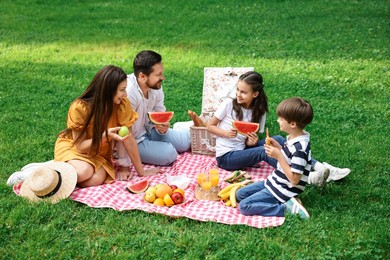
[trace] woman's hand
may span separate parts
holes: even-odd
[[[118,134],[118,130],[119,131],[121,127],[114,127],[112,128],[108,128],[107,130],[109,138],[110,138],[116,141],[123,141],[127,139],[131,134],[131,131],[130,134],[123,137]],[[103,137],[105,137],[105,133],[104,132]]]
[[[258,140],[259,139],[257,134],[253,132],[249,133],[248,132],[246,143],[247,146],[255,146],[257,144]]]

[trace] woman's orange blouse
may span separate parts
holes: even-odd
[[[103,141],[101,145],[100,150],[95,157],[90,157],[90,155],[84,153],[80,153],[73,144],[74,142],[72,134],[70,133],[66,136],[59,136],[56,142],[54,154],[54,160],[65,162],[71,160],[80,160],[88,162],[95,168],[95,172],[99,170],[103,166],[107,173],[106,183],[112,182],[115,178],[115,172],[112,161],[111,139],[107,142]],[[108,128],[123,126],[131,127],[139,116],[132,108],[128,98],[123,98],[121,103],[118,105],[114,105],[112,113],[108,124]],[[89,105],[82,100],[76,99],[71,105],[68,112],[67,123],[67,127],[72,130],[81,130],[85,127],[84,123],[89,111]],[[92,139],[93,131],[93,124],[94,120],[93,118],[87,128],[86,135],[86,139]]]

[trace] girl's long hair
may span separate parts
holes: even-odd
[[[258,96],[253,99],[249,107],[252,111],[252,119],[251,121],[256,123],[260,122],[261,117],[268,111],[268,99],[265,93],[263,84],[263,80],[262,76],[258,73],[254,71],[250,71],[243,74],[239,77],[239,80],[243,81],[247,84],[251,86],[253,92],[259,92]],[[236,97],[233,101],[233,109],[236,113],[238,121],[243,119],[243,114],[241,109],[241,105],[237,101]]]
[[[94,119],[93,126],[92,146],[89,154],[92,156],[96,156],[100,149],[103,132],[108,137],[107,127],[113,110],[113,99],[117,92],[118,85],[123,81],[127,79],[127,75],[121,68],[111,65],[107,65],[100,70],[95,76],[85,91],[77,99],[85,103],[88,108],[88,114],[84,123],[84,126],[80,134],[73,144],[74,145],[81,142],[83,136],[86,134],[87,128],[93,118]],[[68,128],[59,134],[68,135],[72,130]]]

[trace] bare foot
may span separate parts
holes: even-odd
[[[126,180],[130,180],[133,176],[133,173],[131,172],[129,167],[126,167],[118,166],[118,169],[116,173],[117,175],[117,179],[120,181]]]

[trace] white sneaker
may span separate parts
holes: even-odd
[[[306,219],[310,217],[309,213],[307,211],[304,207],[304,206],[299,203],[296,198],[293,197],[285,203],[286,209],[286,211],[291,213],[292,214],[298,214],[302,219]]]
[[[326,167],[330,170],[330,174],[328,178],[327,177],[327,182],[332,181],[336,181],[341,179],[347,176],[351,171],[349,168],[341,168],[335,167],[325,162],[324,161],[324,166]]]
[[[329,175],[329,168],[328,170],[325,166],[323,171],[312,171],[309,173],[308,180],[308,184],[310,184],[323,188],[326,184],[327,183],[326,181]]]
[[[32,172],[33,171],[26,170],[25,171],[21,171],[15,172],[8,178],[7,183],[8,186],[12,186],[20,182],[23,182]]]

